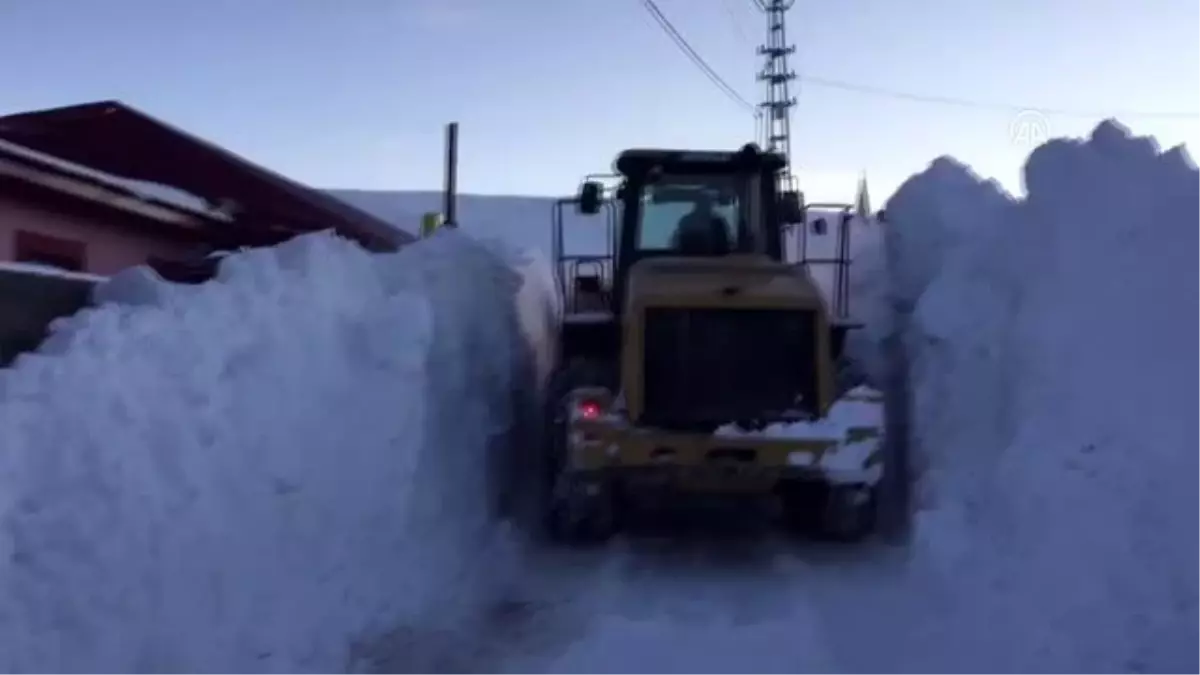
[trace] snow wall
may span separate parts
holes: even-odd
[[[1015,199],[952,159],[942,158],[904,184],[888,203],[885,245],[863,253],[853,284],[869,325],[853,349],[877,370],[881,339],[895,330],[902,335],[910,360],[917,475],[916,552],[955,579],[956,596],[917,658],[909,670],[977,670],[983,657],[988,671],[1195,672],[1197,664],[1197,477],[1198,473],[1196,271],[1200,202],[1197,169],[1182,147],[1161,153],[1151,139],[1131,137],[1118,123],[1105,122],[1086,140],[1054,140],[1033,151],[1024,170],[1027,198]],[[974,636],[949,651],[938,635]]]
[[[498,487],[486,454],[522,415],[512,394],[536,388],[550,366],[547,337],[556,307],[547,264],[449,231],[393,254],[377,256],[324,233],[227,257],[216,280],[201,286],[173,286],[135,269],[97,290],[104,304],[59,322],[49,342],[0,375],[0,670],[10,672],[248,672],[340,671],[351,666],[355,645],[414,626],[452,636],[503,593],[519,555],[512,539],[491,516]]]

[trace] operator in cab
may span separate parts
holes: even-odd
[[[680,219],[674,235],[672,244],[675,250],[684,255],[707,256],[719,256],[729,254],[732,248],[729,225],[725,218],[714,210],[712,197],[706,193],[699,193],[692,210]]]

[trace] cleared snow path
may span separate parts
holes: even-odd
[[[662,558],[631,546],[606,558],[578,580],[577,611],[595,614],[572,646],[534,659],[516,656],[512,670],[647,672],[1195,672],[1197,668],[1197,442],[1194,374],[1197,370],[1195,258],[1200,211],[1197,170],[1180,149],[1160,154],[1150,140],[1130,138],[1120,126],[1106,122],[1087,142],[1055,141],[1033,152],[1026,170],[1028,199],[1016,200],[945,157],[906,183],[888,205],[890,240],[858,266],[855,287],[869,320],[868,339],[854,345],[869,364],[880,367],[876,350],[896,308],[910,312],[904,337],[913,362],[915,430],[922,479],[915,541],[905,550],[869,546],[857,551],[728,541],[692,558],[676,553]]]

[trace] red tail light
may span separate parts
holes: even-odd
[[[600,418],[602,411],[602,407],[598,402],[590,400],[580,400],[577,405],[577,411],[580,418],[587,420],[594,420]]]

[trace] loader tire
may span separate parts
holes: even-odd
[[[876,505],[875,490],[869,487],[853,485],[830,486],[822,516],[820,535],[823,539],[850,543],[864,540],[875,528]]]
[[[541,479],[540,483],[543,530],[548,539],[554,542],[575,544],[600,543],[610,538],[617,530],[617,514],[612,494],[607,492],[589,497],[579,478],[570,473],[566,464],[568,435],[567,422],[567,394],[573,389],[583,386],[611,386],[603,365],[584,360],[576,360],[564,365],[552,378],[546,401],[545,432]]]
[[[564,485],[567,494],[555,499],[549,514],[549,531],[551,539],[557,542],[581,545],[603,543],[612,537],[616,530],[615,512],[611,498],[606,495],[601,497],[579,498],[580,487],[576,485]]]
[[[784,526],[794,535],[826,541],[855,542],[866,538],[874,529],[876,512],[874,491],[863,486],[847,485],[834,485],[817,482],[799,482],[784,487],[780,495]]]

